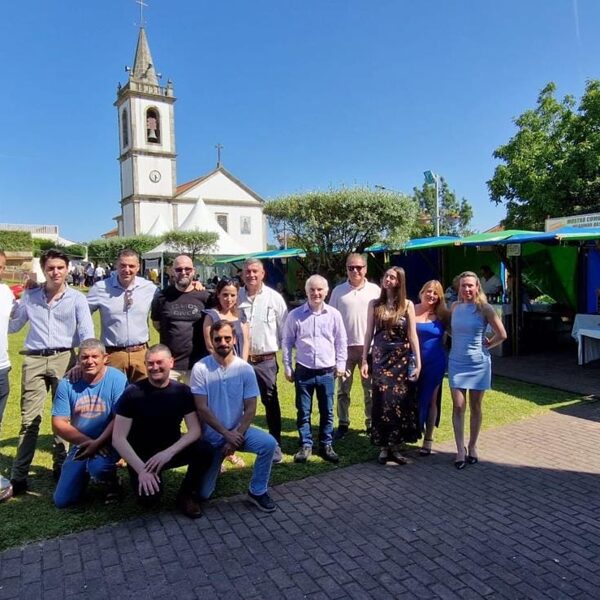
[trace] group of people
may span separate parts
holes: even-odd
[[[313,453],[312,402],[316,394],[319,415],[318,454],[329,463],[340,461],[333,444],[348,434],[350,395],[354,371],[361,370],[366,432],[379,449],[378,462],[406,463],[402,445],[425,437],[419,454],[431,454],[433,429],[439,421],[441,384],[447,365],[442,337],[450,326],[453,340],[448,369],[453,401],[453,422],[457,445],[456,468],[476,462],[483,392],[490,387],[491,370],[488,350],[507,337],[501,322],[487,302],[475,273],[460,274],[458,300],[448,311],[440,282],[426,282],[415,306],[407,297],[404,269],[392,267],[385,272],[380,287],[368,281],[365,256],[352,253],[346,260],[347,280],[332,290],[330,302],[328,281],[319,275],[309,276],[305,286],[308,301],[288,313],[284,297],[264,283],[265,271],[261,260],[247,259],[242,269],[243,288],[236,279],[222,278],[215,287],[215,305],[208,309],[208,293],[194,281],[194,262],[185,254],[174,259],[171,285],[161,291],[152,282],[139,277],[140,258],[133,250],[121,250],[112,275],[95,283],[87,296],[67,285],[68,257],[58,250],[48,250],[40,259],[46,282],[27,290],[15,307],[0,286],[0,420],[8,394],[8,358],[5,332],[16,332],[29,322],[23,353],[20,436],[10,478],[15,496],[26,491],[47,392],[52,389],[53,473],[57,481],[54,501],[60,508],[80,502],[90,477],[106,487],[106,501],[116,500],[121,492],[115,466],[120,456],[126,462],[134,492],[143,504],[155,503],[162,495],[162,471],[177,466],[188,465],[177,499],[181,512],[193,518],[201,515],[200,502],[212,496],[224,459],[240,464],[237,450],[256,454],[247,499],[266,513],[276,509],[268,491],[272,464],[281,462],[281,412],[277,384],[277,351],[282,349],[285,378],[294,383],[299,447],[293,462],[306,463]],[[253,425],[259,394],[265,410],[268,433]],[[464,441],[464,418],[467,389],[470,393],[471,427],[468,448]],[[161,343],[149,348],[149,315],[159,333]],[[99,311],[101,332],[96,338],[91,314]],[[336,378],[338,427],[334,431],[334,391]],[[0,251],[0,275],[6,258]],[[493,336],[484,333],[490,324]]]

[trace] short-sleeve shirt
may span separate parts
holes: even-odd
[[[259,396],[259,391],[256,376],[251,365],[238,357],[234,357],[233,362],[226,367],[222,367],[213,356],[208,356],[194,365],[191,376],[190,386],[193,394],[208,396],[208,407],[212,413],[225,428],[232,429],[240,424],[244,409],[244,401]],[[202,423],[203,438],[214,446],[220,446],[225,442],[222,435],[206,424]]]
[[[209,297],[208,292],[195,290],[188,292],[182,292],[174,286],[170,286],[155,296],[152,303],[151,314],[152,320],[160,323],[160,342],[168,346],[173,354],[175,370],[189,370],[199,359],[208,354],[206,348],[202,329],[204,316],[203,311]]]
[[[127,379],[122,372],[112,367],[107,367],[104,377],[97,383],[91,384],[82,379],[73,383],[67,378],[62,379],[59,383],[52,407],[52,417],[68,417],[72,425],[83,434],[93,439],[99,437],[109,424],[114,415],[116,405],[127,385]]]
[[[127,440],[141,460],[145,460],[176,443],[181,436],[181,426],[184,416],[195,411],[195,405],[193,396],[188,386],[171,380],[166,387],[160,388],[152,385],[147,378],[128,386],[125,390],[116,408],[116,414],[133,420]]]

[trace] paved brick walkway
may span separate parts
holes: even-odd
[[[273,515],[265,515],[245,506],[242,497],[216,501],[207,506],[206,517],[194,523],[170,512],[5,551],[0,556],[0,598],[150,599],[225,598],[397,599],[404,598],[599,598],[600,583],[600,402],[595,402],[485,432],[479,445],[484,462],[459,472],[453,468],[450,443],[438,448],[438,454],[403,467],[382,467],[374,463],[359,465],[280,486],[272,491],[280,509]]]

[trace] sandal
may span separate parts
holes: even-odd
[[[399,451],[395,450],[391,452],[391,457],[392,461],[393,461],[399,465],[403,465],[408,464],[408,459],[402,455]]]
[[[419,450],[418,454],[422,457],[430,456],[432,452],[432,448],[431,448],[433,441],[433,439],[429,439],[425,438],[423,441],[423,445]]]
[[[382,465],[385,465],[388,461],[390,455],[389,450],[388,448],[382,448],[377,459],[377,462]]]
[[[225,457],[225,459],[233,465],[237,467],[241,468],[245,467],[245,462],[241,457],[234,453]]]

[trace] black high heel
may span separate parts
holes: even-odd
[[[454,463],[455,468],[458,470],[463,470],[466,466],[467,462],[465,458],[464,459],[460,460],[456,460]],[[464,451],[465,457],[467,456],[467,450],[465,446]]]

